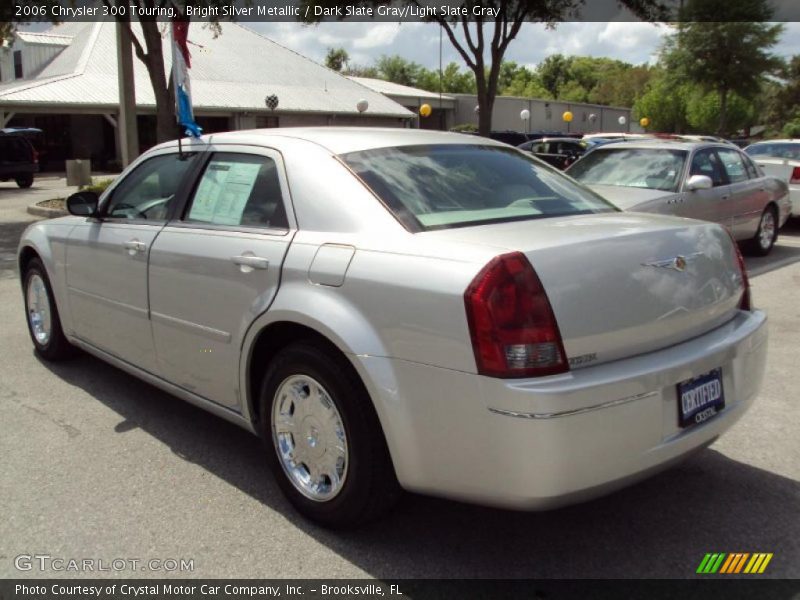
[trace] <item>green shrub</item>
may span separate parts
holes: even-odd
[[[105,190],[115,180],[112,178],[106,178],[95,181],[90,185],[80,187],[80,191],[90,191],[96,193],[99,197]]]
[[[471,123],[464,123],[453,126],[450,130],[452,132],[477,132],[478,129],[477,126]]]
[[[785,124],[782,130],[783,135],[788,138],[800,138],[800,119],[796,119]]]

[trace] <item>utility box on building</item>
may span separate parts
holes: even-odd
[[[66,170],[67,186],[82,186],[91,185],[92,181],[91,176],[91,160],[89,159],[66,160]]]

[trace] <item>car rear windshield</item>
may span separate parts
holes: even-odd
[[[781,158],[796,160],[800,160],[800,143],[763,143],[749,146],[744,151],[751,156],[761,156]]]
[[[685,150],[627,148],[600,148],[588,153],[568,170],[568,174],[582,183],[587,184],[608,185],[644,188],[674,192],[678,190],[687,154]]]
[[[340,157],[361,179],[396,217],[412,232],[499,222],[614,211],[618,210],[595,194],[515,149],[467,144],[438,144],[382,148],[345,154]]]
[[[32,160],[29,143],[23,138],[16,136],[12,136],[0,135],[0,162],[24,162]]]

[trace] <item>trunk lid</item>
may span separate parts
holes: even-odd
[[[751,157],[767,176],[774,177],[788,183],[795,168],[800,166],[800,161],[787,159],[763,157]]]
[[[665,216],[614,213],[578,216],[488,225],[422,233],[418,235],[492,246],[524,253],[540,278],[552,305],[572,369],[580,368],[660,349],[706,333],[732,318],[738,308],[743,288],[734,247],[727,232],[716,224]]]

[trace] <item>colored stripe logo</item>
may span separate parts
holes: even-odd
[[[765,572],[767,566],[773,557],[773,553],[706,553],[696,571],[697,574],[760,574]]]

